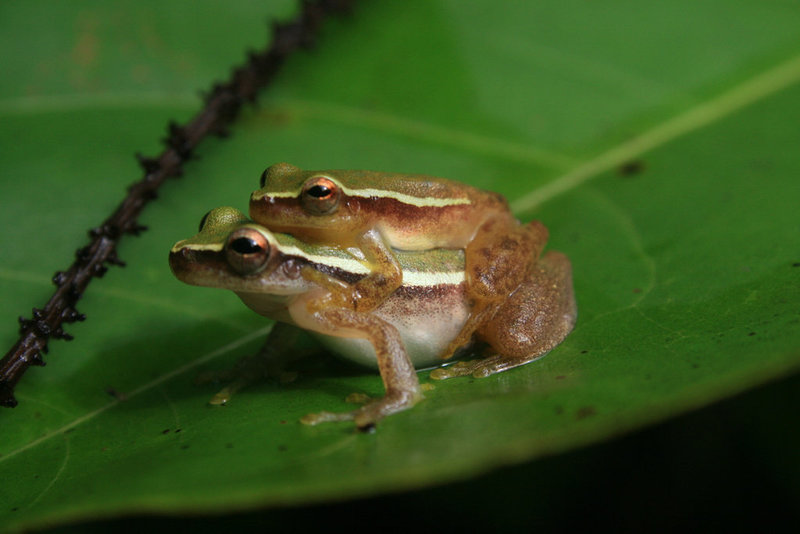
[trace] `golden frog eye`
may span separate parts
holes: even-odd
[[[232,233],[227,240],[225,247],[226,259],[233,270],[242,275],[247,275],[256,273],[263,269],[269,259],[270,249],[269,241],[259,232],[251,228],[240,228]]]
[[[337,208],[341,197],[341,191],[338,185],[330,179],[323,176],[317,176],[309,179],[304,185],[300,195],[301,204],[306,211],[315,215],[323,215],[331,213]]]

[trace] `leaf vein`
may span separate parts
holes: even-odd
[[[198,358],[157,377],[128,393],[125,397],[127,401],[149,390],[159,386],[169,380],[217,358],[261,336],[265,336],[271,329],[273,325],[268,326],[240,337]],[[0,457],[0,463],[5,461],[52,438],[78,426],[113,408],[123,401],[115,399],[106,404],[73,420],[57,429],[47,433],[32,441],[15,449]]]
[[[633,138],[581,164],[545,185],[518,199],[511,203],[512,210],[517,214],[527,212],[630,160],[680,137],[718,121],[736,112],[800,81],[800,54],[735,86],[731,89],[709,100],[705,101]]]
[[[43,496],[47,494],[50,490],[60,478],[66,467],[70,458],[70,441],[68,435],[64,435],[64,440],[65,446],[64,457],[60,466],[51,480],[47,485],[27,506],[28,509],[32,508],[37,502],[41,500]]]

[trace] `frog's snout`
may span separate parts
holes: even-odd
[[[189,267],[193,264],[197,264],[197,251],[195,251],[186,246],[181,246],[183,242],[178,242],[171,250],[169,254],[169,263],[172,273],[180,280],[185,281],[186,275]]]

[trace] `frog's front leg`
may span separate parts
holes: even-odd
[[[402,269],[397,259],[378,231],[373,229],[361,235],[358,240],[358,246],[365,256],[366,262],[370,270],[369,274],[354,284],[353,289],[358,311],[369,312],[380,306],[384,301],[388,297],[402,285],[403,279]]]
[[[302,271],[302,276],[307,280],[315,283],[327,289],[329,293],[324,299],[324,307],[340,307],[364,313],[370,312],[381,305],[395,290],[401,286],[403,279],[401,266],[389,247],[385,243],[377,231],[373,230],[361,235],[358,241],[358,247],[364,255],[365,262],[370,270],[368,274],[356,282],[349,284],[326,274],[310,266],[306,266]]]
[[[497,311],[491,320],[480,326],[477,331],[477,337],[489,344],[493,354],[483,359],[456,363],[451,366],[434,370],[430,378],[439,379],[468,375],[483,377],[525,364],[543,356],[561,342],[573,328],[577,315],[572,283],[570,262],[563,254],[551,251],[546,254],[531,268],[530,272],[519,288]]]
[[[415,371],[396,328],[387,322],[372,315],[341,308],[324,310],[318,310],[318,304],[313,300],[300,299],[289,308],[293,318],[300,326],[330,335],[366,339],[371,343],[376,353],[378,366],[385,388],[385,394],[382,398],[373,400],[356,410],[344,413],[322,412],[304,416],[300,422],[313,425],[323,422],[353,420],[361,431],[371,430],[379,420],[388,415],[410,408],[422,399],[419,382]]]
[[[548,234],[547,229],[537,220],[522,226],[512,217],[500,216],[488,220],[483,224],[467,247],[465,253],[467,284],[467,297],[470,303],[470,315],[459,333],[451,342],[441,355],[442,359],[449,359],[458,348],[468,343],[477,329],[498,309],[521,284],[538,258],[547,240]]]

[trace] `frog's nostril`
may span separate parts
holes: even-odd
[[[169,258],[171,263],[176,261],[185,262],[191,261],[194,257],[191,250],[187,247],[183,247],[174,249],[170,253]]]

